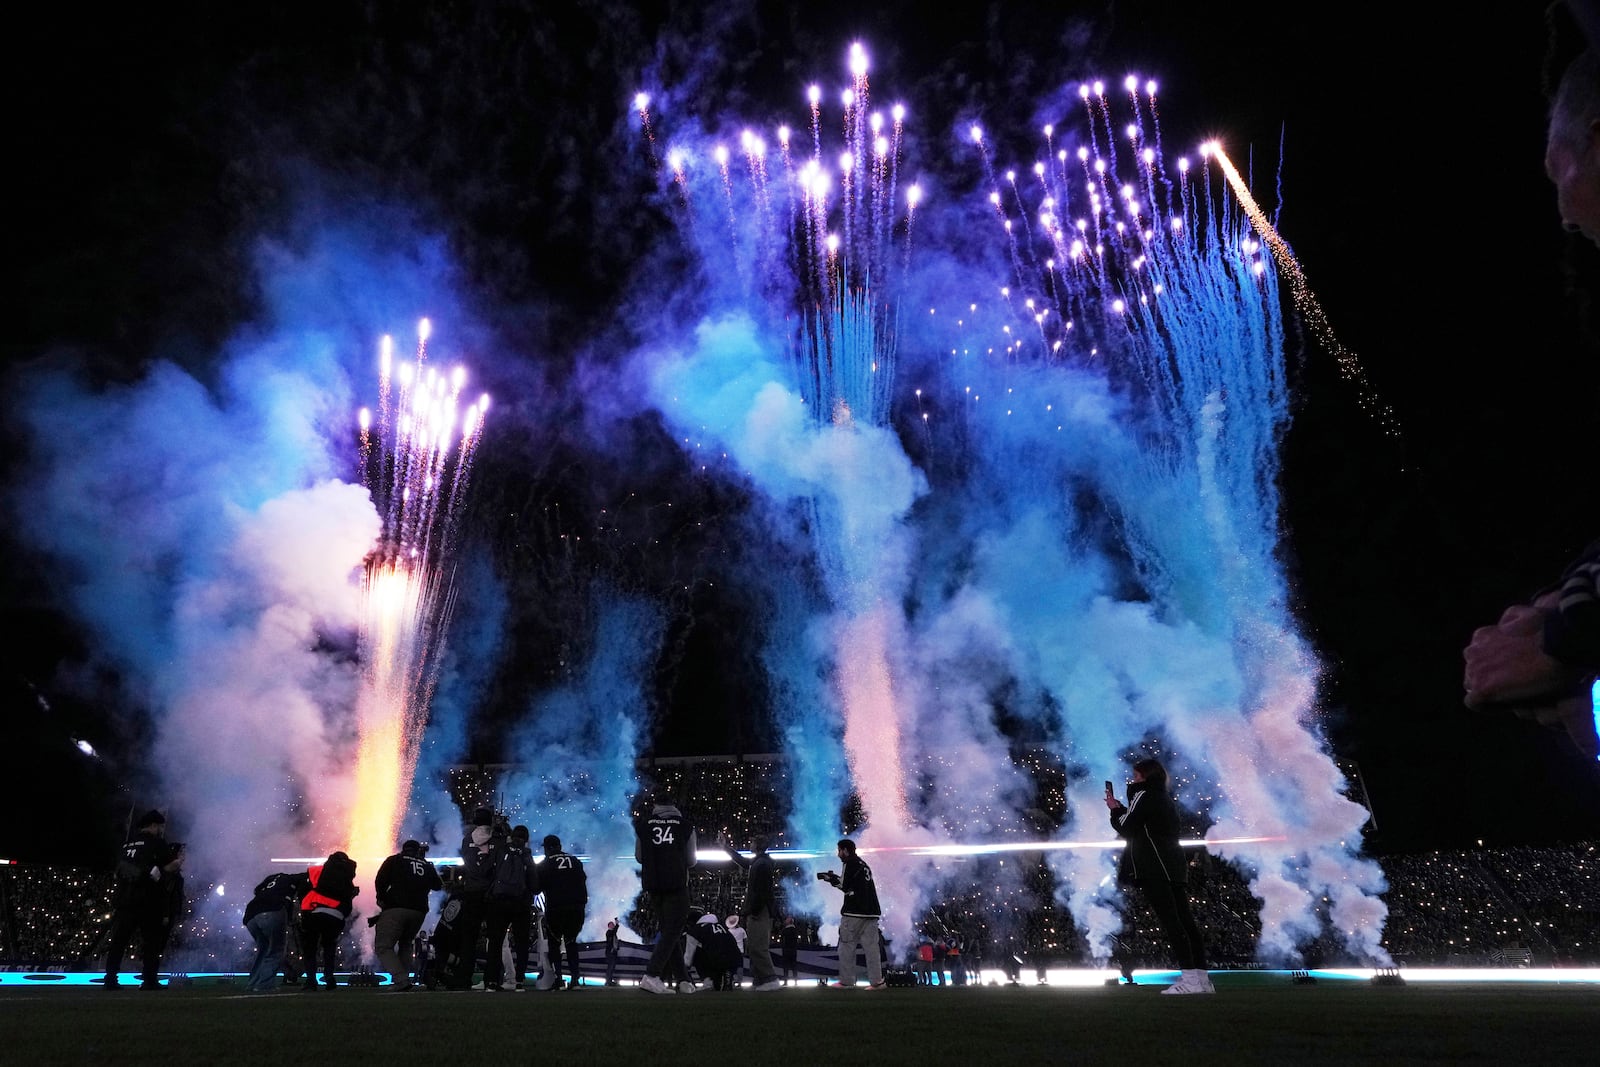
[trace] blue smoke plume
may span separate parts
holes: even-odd
[[[1087,95],[1088,131],[1055,133],[1060,166],[1039,164],[1037,187],[1001,181],[979,136],[989,206],[970,210],[960,191],[892,227],[906,238],[898,282],[874,276],[875,301],[899,285],[882,328],[893,331],[902,386],[893,403],[866,400],[870,420],[818,410],[815,400],[860,379],[838,373],[855,348],[816,360],[818,333],[843,332],[815,278],[851,265],[850,171],[842,161],[831,181],[847,189],[816,209],[810,138],[780,160],[746,135],[725,162],[692,118],[676,137],[668,190],[682,204],[685,232],[703,257],[709,315],[692,336],[647,352],[654,403],[695,447],[712,446],[778,506],[808,500],[811,544],[825,593],[811,628],[785,622],[786,634],[847,633],[863,612],[883,611],[873,632],[885,637],[913,841],[976,834],[990,840],[1029,833],[1029,791],[996,721],[1001,712],[1056,753],[1068,774],[1064,839],[1106,838],[1099,784],[1138,750],[1159,752],[1172,766],[1184,803],[1209,825],[1213,850],[1243,868],[1262,903],[1261,955],[1293,960],[1301,943],[1330,929],[1363,958],[1382,959],[1379,869],[1358,855],[1362,811],[1342,795],[1343,780],[1312,723],[1318,669],[1291,616],[1278,547],[1277,449],[1289,416],[1277,274],[1228,198],[1140,145],[1154,135],[1154,113],[1134,94],[1134,159],[1124,158],[1108,103]],[[1059,890],[1097,957],[1122,921],[1106,850],[1052,852]],[[842,709],[850,686],[828,644],[790,640],[771,670],[829,680],[817,697]],[[895,865],[886,889],[902,909],[959,888],[965,874]],[[820,798],[790,826],[823,827],[831,805]],[[843,235],[840,264],[816,251],[827,228]],[[838,745],[839,718],[814,719]]]
[[[665,619],[659,607],[645,600],[597,587],[592,593],[593,603],[586,634],[575,634],[575,644],[588,649],[588,656],[569,681],[537,698],[512,740],[519,768],[503,781],[505,810],[512,821],[526,823],[536,844],[548,833],[560,837],[567,851],[587,856],[589,938],[598,937],[610,917],[627,915],[639,890],[630,810],[640,782],[635,768],[642,730],[653,716],[648,687],[665,631]]]
[[[402,332],[424,311],[460,311],[450,296],[451,271],[438,241],[408,239],[392,219],[370,219],[331,229],[315,225],[258,246],[256,260],[263,312],[199,370],[150,353],[136,381],[98,382],[71,356],[44,357],[18,372],[12,416],[23,436],[29,462],[7,501],[18,536],[39,558],[89,640],[91,660],[121,678],[123,713],[154,741],[137,772],[189,848],[190,885],[251,886],[267,871],[269,857],[325,854],[341,845],[349,786],[361,563],[378,536],[379,520],[364,487],[343,480],[354,468],[354,411],[375,386],[376,337]],[[188,940],[198,946],[236,941],[235,901],[208,893],[199,897]]]

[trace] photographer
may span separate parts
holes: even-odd
[[[1176,956],[1181,979],[1162,992],[1169,994],[1207,994],[1216,992],[1206,972],[1204,940],[1188,904],[1187,866],[1179,841],[1180,824],[1176,807],[1168,791],[1168,775],[1163,765],[1155,759],[1143,759],[1135,762],[1126,805],[1116,799],[1108,780],[1105,799],[1113,829],[1126,843],[1119,865],[1118,881],[1136,885],[1152,908]]]
[[[309,887],[309,879],[305,873],[273,873],[256,886],[253,895],[244,912],[243,922],[256,944],[256,956],[246,987],[249,992],[272,992],[277,986],[279,971],[285,962],[288,932],[301,897]]]
[[[328,989],[336,988],[335,961],[337,946],[353,909],[353,901],[360,891],[353,882],[358,864],[341,851],[336,851],[322,864],[308,868],[310,888],[301,901],[302,944],[306,974],[302,992],[315,991],[318,987],[316,975],[319,951],[324,965],[324,983]]]
[[[449,987],[453,989],[470,989],[476,961],[476,947],[485,916],[486,896],[493,878],[497,844],[495,836],[496,818],[489,808],[479,808],[474,813],[473,824],[464,836],[460,851],[461,863],[454,892],[457,909],[452,925],[459,965],[448,973]],[[509,834],[507,829],[499,835],[502,841]],[[497,821],[503,826],[506,820],[502,817]]]
[[[839,962],[838,978],[829,988],[853,988],[856,984],[856,954],[858,945],[865,955],[869,991],[884,989],[879,926],[881,909],[870,867],[858,857],[856,843],[850,839],[841,839],[837,845],[837,854],[844,866],[843,877],[831,871],[819,872],[816,877],[843,891],[838,942]]]
[[[375,928],[374,946],[382,966],[390,974],[391,988],[396,991],[408,991],[414,988],[412,973],[412,947],[428,911],[429,894],[444,887],[436,868],[426,858],[427,846],[415,840],[406,840],[399,853],[388,857],[379,868],[374,883],[376,897],[381,913],[369,921]]]
[[[162,989],[158,971],[175,913],[174,897],[181,905],[183,845],[166,841],[165,816],[155,809],[140,817],[137,829],[122,848],[115,875],[115,908],[106,960],[105,989],[120,988],[119,971],[128,944],[135,930],[141,935],[141,989]]]

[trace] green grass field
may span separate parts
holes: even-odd
[[[875,992],[802,989],[758,996],[742,991],[659,998],[631,988],[542,993],[395,993],[353,988],[307,994],[292,990],[259,997],[217,986],[160,991],[43,988],[0,989],[0,1062],[11,1064],[218,1064],[373,1063],[463,1065],[575,1061],[582,1067],[611,1063],[728,1064],[769,1061],[803,1065],[830,1063],[1115,1064],[1140,1067],[1163,1064],[1458,1063],[1592,1062],[1600,1032],[1600,986],[1421,985],[1384,988],[1357,982],[1296,986],[1288,982],[1227,985],[1214,997],[1162,997],[1158,987],[903,989]]]

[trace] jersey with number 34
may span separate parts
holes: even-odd
[[[653,811],[639,820],[635,826],[639,847],[642,888],[652,892],[669,892],[687,889],[689,869],[692,865],[693,830],[682,814],[673,807]]]

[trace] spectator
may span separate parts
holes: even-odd
[[[605,938],[605,951],[606,967],[605,986],[610,987],[615,987],[619,984],[616,978],[616,973],[619,951],[619,919],[615,917],[607,922]]]
[[[799,933],[792,916],[786,916],[780,938],[783,967],[782,983],[786,984],[790,981],[798,982],[797,958],[798,952]]]

